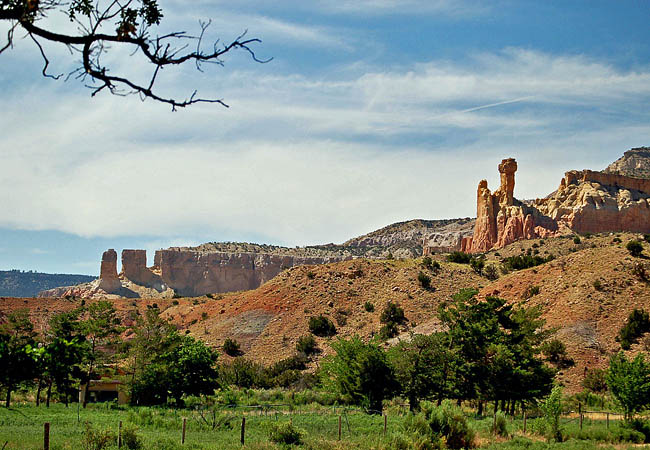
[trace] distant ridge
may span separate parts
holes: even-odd
[[[65,274],[56,274],[42,273],[29,271],[14,270],[0,271],[0,296],[5,297],[30,297],[35,296],[38,292],[60,286],[69,286],[88,282],[93,280],[97,277],[87,275]]]
[[[650,179],[650,147],[638,147],[626,151],[623,156],[608,166],[604,171],[606,173],[618,174],[638,178],[643,178]]]

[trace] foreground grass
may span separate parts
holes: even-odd
[[[206,414],[204,419],[195,411],[140,407],[118,408],[111,404],[91,404],[77,416],[77,404],[67,407],[54,403],[49,409],[30,405],[17,405],[9,409],[0,408],[0,449],[6,443],[6,449],[37,449],[43,447],[43,422],[49,422],[51,427],[51,449],[83,449],[84,433],[87,421],[95,430],[111,430],[116,434],[120,420],[125,428],[136,427],[145,449],[241,449],[240,434],[242,417],[246,418],[246,448],[259,449],[279,448],[268,440],[272,425],[290,421],[303,432],[305,449],[397,449],[398,436],[403,434],[402,426],[405,415],[394,411],[388,413],[387,432],[384,436],[384,417],[316,405],[307,405],[291,411],[238,409],[218,411],[215,415]],[[493,449],[536,449],[557,448],[571,450],[615,448],[619,449],[633,447],[632,436],[619,423],[612,421],[608,429],[604,421],[585,421],[582,431],[576,420],[564,419],[563,426],[567,442],[549,444],[543,439],[544,427],[542,419],[532,419],[527,421],[527,434],[523,434],[523,421],[508,419],[507,436],[493,436],[492,431],[492,418],[471,419],[471,426],[477,433],[477,442],[481,447]],[[180,440],[183,417],[187,418],[186,444],[181,447]],[[342,440],[338,440],[338,416],[342,417]]]

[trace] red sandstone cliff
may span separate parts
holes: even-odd
[[[461,244],[461,251],[475,253],[503,247],[517,240],[553,236],[558,234],[615,231],[650,232],[650,180],[609,173],[587,170],[566,172],[557,191],[543,199],[537,199],[533,204],[524,204],[513,197],[517,164],[513,158],[503,160],[499,166],[501,181],[500,188],[491,194],[485,179],[479,182],[477,194],[477,218],[473,236],[464,238]]]

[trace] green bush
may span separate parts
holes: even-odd
[[[308,279],[314,279],[315,277],[315,273],[312,271],[308,271],[306,275]]]
[[[506,271],[520,270],[525,269],[543,264],[552,260],[554,256],[550,255],[546,258],[537,255],[533,256],[529,255],[515,255],[517,256],[508,257],[503,260],[503,265]]]
[[[630,314],[625,325],[621,329],[616,339],[619,341],[622,349],[627,350],[630,348],[631,344],[636,343],[639,337],[645,333],[650,331],[650,316],[644,309],[634,309]]]
[[[606,377],[606,370],[602,369],[589,369],[586,373],[584,378],[582,382],[583,387],[587,389],[592,392],[599,393],[605,392],[607,390]]]
[[[499,275],[498,270],[496,266],[492,264],[490,264],[485,267],[483,271],[484,276],[489,280],[493,281],[499,278]]]
[[[643,251],[643,246],[640,241],[632,240],[627,243],[626,248],[628,251],[633,257],[637,257],[641,255]]]
[[[241,355],[242,352],[241,352],[239,343],[233,339],[227,338],[224,342],[222,348],[224,352],[225,353],[230,356],[237,356]]]
[[[430,269],[431,269],[432,264],[432,260],[429,256],[425,256],[424,258],[423,256],[422,264],[425,268]]]
[[[508,428],[508,422],[505,413],[499,411],[496,415],[494,423],[493,432],[496,435],[504,437],[509,437],[510,435]]]
[[[95,430],[89,422],[85,422],[82,438],[82,448],[85,450],[102,450],[107,448],[115,442],[116,438],[115,434],[110,430]]]
[[[317,316],[312,316],[309,320],[309,329],[314,335],[323,337],[332,336],[336,334],[336,329],[332,321],[328,318],[322,315]]]
[[[424,401],[421,405],[421,412],[415,415],[411,414],[405,421],[405,427],[406,431],[416,434],[423,435],[429,439],[434,444],[444,437],[445,446],[452,449],[471,448],[475,446],[475,432],[470,426],[461,409],[452,405],[449,401],[445,401],[442,406],[436,406],[432,403]]]
[[[299,338],[296,344],[296,351],[303,353],[308,356],[319,352],[316,341],[313,335],[309,334]]]
[[[424,272],[420,271],[418,275],[418,280],[421,286],[425,289],[429,289],[431,285],[431,277],[425,274]]]
[[[392,323],[398,325],[402,324],[406,320],[403,308],[400,307],[398,303],[394,303],[389,301],[387,305],[382,312],[380,318],[380,322],[386,324]]]
[[[455,251],[447,255],[447,260],[450,262],[458,263],[463,264],[469,264],[472,257],[468,254],[460,251]]]
[[[139,450],[143,448],[143,444],[141,438],[137,435],[138,427],[126,425],[122,430],[122,442],[124,447],[130,450]]]
[[[374,312],[375,309],[374,304],[369,301],[366,301],[364,305],[364,307],[365,311],[370,312]]]
[[[379,331],[379,335],[380,339],[385,340],[392,338],[398,335],[399,331],[397,325],[393,323],[387,323],[381,327]]]
[[[573,239],[574,244],[576,244],[576,245],[581,243],[580,237],[579,236],[575,236]]]
[[[300,445],[302,442],[302,432],[288,422],[277,424],[272,424],[269,436],[270,441],[282,445]]]
[[[650,424],[647,420],[643,420],[639,418],[637,418],[630,421],[625,425],[629,428],[644,435],[643,443],[650,443]]]
[[[480,275],[482,274],[483,269],[485,266],[485,261],[484,257],[472,257],[470,260],[470,266],[474,271],[476,273]]]

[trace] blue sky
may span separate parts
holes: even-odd
[[[519,163],[515,195],[520,198],[542,197],[556,188],[566,169],[601,169],[632,147],[650,144],[650,3],[645,1],[459,1],[435,0],[241,1],[237,2],[160,0],[165,16],[160,32],[179,29],[196,32],[199,19],[212,18],[211,37],[227,41],[245,30],[264,41],[255,49],[261,58],[274,57],[269,64],[256,64],[243,53],[227,56],[224,67],[208,67],[202,74],[189,67],[165,72],[160,84],[162,92],[184,96],[196,88],[200,94],[224,99],[232,108],[204,104],[173,113],[165,105],[99,94],[95,99],[77,80],[62,82],[41,78],[38,51],[25,40],[18,40],[14,49],[0,56],[0,270],[15,268],[55,272],[98,274],[100,254],[105,248],[147,248],[150,262],[155,248],[226,240],[263,242],[290,246],[342,241],[399,220],[475,216],[475,186],[484,177],[493,189],[499,181],[496,166],[503,157],[516,157]],[[140,58],[116,49],[112,67],[138,78],[149,70]],[[48,45],[53,73],[70,71],[76,62],[66,49]],[[50,17],[51,25],[66,25],[62,18]]]

